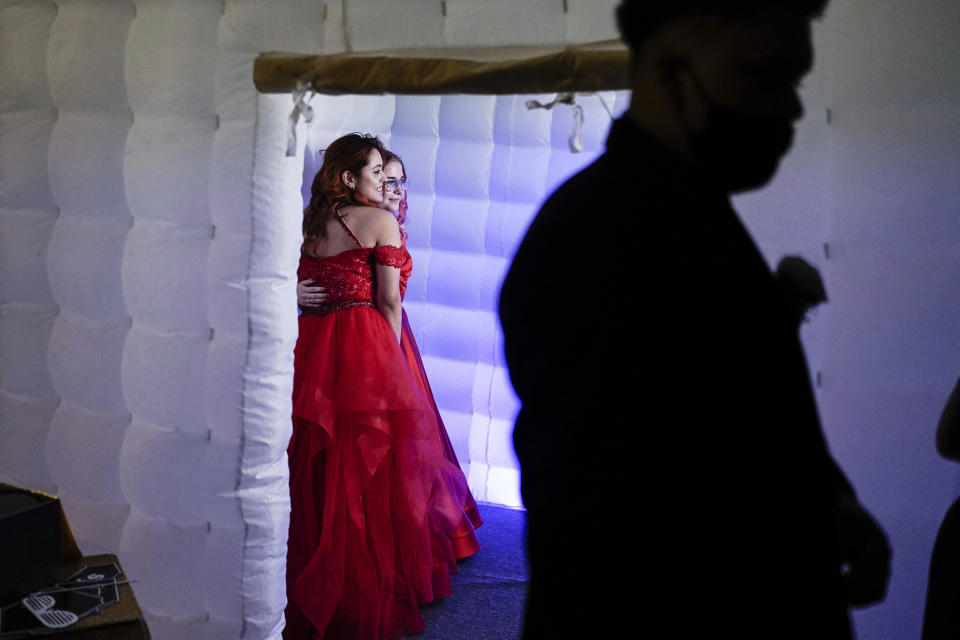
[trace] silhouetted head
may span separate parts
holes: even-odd
[[[694,163],[707,176],[728,192],[760,186],[772,177],[780,159],[792,143],[794,122],[804,114],[798,93],[799,81],[810,71],[813,56],[809,23],[822,12],[828,0],[624,0],[617,10],[618,26],[632,53],[633,93],[629,115],[660,141]]]
[[[346,207],[361,205],[379,207],[383,201],[383,156],[385,151],[379,139],[369,134],[351,133],[334,140],[323,153],[323,162],[312,183],[310,201],[304,213],[303,232],[305,237],[316,237],[325,235],[326,223],[330,216]]]

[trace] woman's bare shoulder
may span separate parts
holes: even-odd
[[[345,216],[347,219],[351,218],[367,220],[367,219],[374,220],[381,218],[384,214],[391,215],[388,211],[379,208],[367,206],[352,206],[341,211],[341,214]]]
[[[355,216],[353,219],[359,227],[373,230],[384,231],[392,230],[399,227],[395,216],[389,211],[382,209],[370,207],[355,207],[350,214]]]
[[[374,246],[382,244],[396,244],[392,241],[395,235],[399,235],[398,223],[394,215],[390,212],[382,209],[370,207],[351,207],[343,219],[357,235],[365,246]]]

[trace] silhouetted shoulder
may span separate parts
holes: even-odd
[[[936,441],[938,452],[945,458],[960,461],[960,378],[949,397],[938,424]]]

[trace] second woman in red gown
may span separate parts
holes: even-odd
[[[402,309],[401,347],[418,382],[436,417],[438,442],[447,458],[456,468],[448,468],[446,479],[449,491],[446,495],[457,501],[444,507],[452,512],[461,511],[469,518],[461,521],[461,526],[454,532],[452,540],[457,558],[472,556],[480,549],[474,529],[482,524],[476,504],[462,472],[455,452],[446,430],[427,377],[416,341],[407,317],[406,311]],[[406,185],[407,177],[404,164],[399,156],[389,150],[384,150],[384,173],[386,180],[384,187],[382,208],[393,213],[400,224],[404,261],[401,267],[401,298],[405,294],[406,283],[412,272],[412,258],[406,246],[407,236],[405,225],[408,210]]]

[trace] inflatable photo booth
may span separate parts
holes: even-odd
[[[510,429],[518,407],[505,367],[495,309],[499,286],[515,248],[544,197],[602,151],[609,123],[627,107],[626,56],[612,18],[616,0],[294,0],[278,3],[249,0],[0,0],[0,480],[58,495],[83,553],[118,553],[155,638],[279,638],[283,623],[292,352],[297,336],[296,273],[304,197],[326,144],[345,132],[373,132],[404,159],[410,182],[408,230],[414,269],[405,305],[447,428],[476,499],[500,506],[521,507]],[[954,44],[960,9],[943,3],[909,9],[893,0],[835,0],[817,31],[818,63],[803,92],[808,112],[776,180],[762,191],[737,197],[736,205],[771,265],[785,254],[802,255],[824,275],[830,300],[802,329],[827,438],[865,503],[890,533],[895,565],[888,601],[855,617],[861,637],[917,637],[930,549],[941,517],[957,487],[957,472],[932,449],[936,418],[958,374],[960,343],[960,200],[957,196],[960,64]]]

